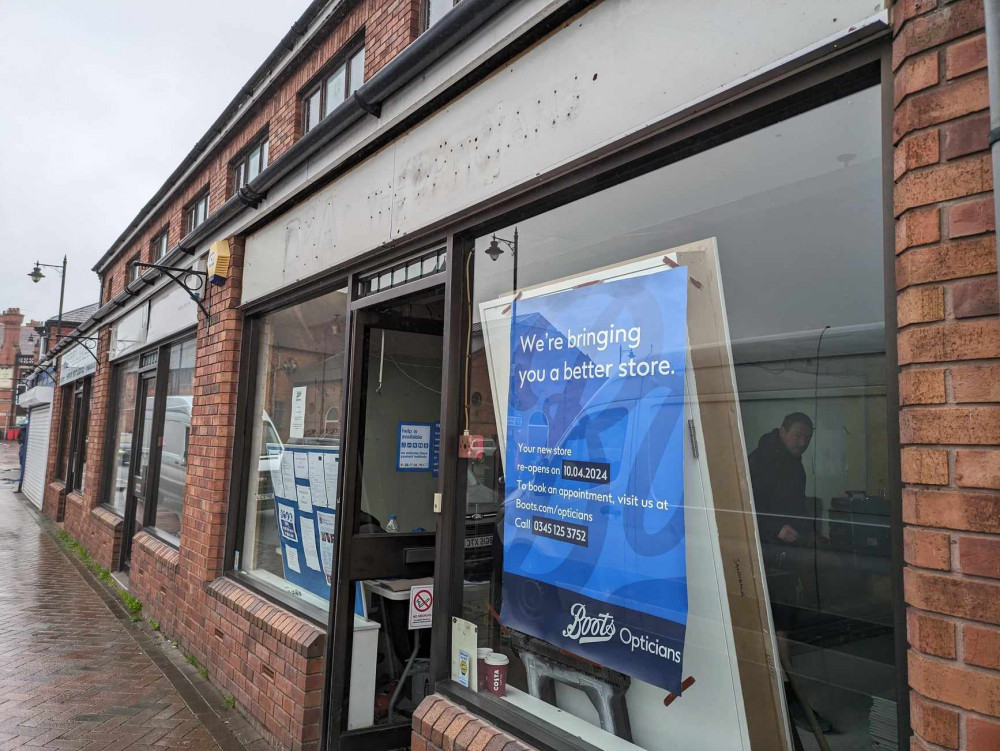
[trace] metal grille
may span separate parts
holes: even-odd
[[[396,264],[360,278],[357,290],[357,297],[360,298],[396,287],[444,271],[446,264],[446,252],[445,248],[441,248],[426,252],[418,256]]]

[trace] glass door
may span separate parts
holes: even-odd
[[[154,373],[141,375],[136,397],[136,422],[133,435],[131,469],[128,481],[128,496],[123,533],[121,558],[123,571],[129,571],[133,538],[143,527],[149,493],[151,489],[150,476],[153,423],[156,379]]]
[[[408,747],[412,712],[429,691],[435,537],[438,520],[434,500],[437,492],[443,357],[443,295],[439,289],[353,312],[343,497],[339,518],[338,581],[333,596],[331,631],[333,638],[327,717],[327,748],[373,750]]]

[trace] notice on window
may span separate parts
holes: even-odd
[[[307,387],[296,387],[292,389],[292,398],[289,434],[289,438],[302,438],[304,435],[306,410],[307,403],[306,399],[307,395]]]
[[[298,553],[298,549],[287,544],[285,547],[286,560],[288,568],[295,573],[301,573],[301,567]]]
[[[566,651],[679,694],[687,610],[687,582],[683,501],[684,383],[687,343],[687,269],[667,269],[585,286],[540,290],[509,305],[510,355],[505,448],[506,492],[505,504],[502,624],[542,639]]]
[[[316,528],[312,519],[307,517],[302,517],[300,522],[302,533],[302,548],[306,564],[310,568],[317,571],[320,571],[320,561],[317,549],[316,536]]]
[[[336,506],[338,476],[339,472],[339,453],[332,452],[325,455],[324,462],[324,474],[328,504],[331,508]]]
[[[328,585],[331,585],[333,568],[333,555],[335,535],[335,526],[336,518],[335,514],[317,511],[316,516],[318,526],[320,549],[320,556],[323,570]]]
[[[282,490],[281,497],[294,500],[295,489],[295,477],[293,461],[293,453],[287,449],[282,452],[280,459],[280,472],[282,480]]]
[[[298,539],[295,522],[295,509],[285,504],[277,503],[278,512],[279,530],[282,537],[289,542],[296,543]]]
[[[397,464],[397,471],[406,472],[430,472],[432,467],[432,453],[433,423],[400,422],[398,429]]]
[[[309,455],[309,480],[312,496],[312,503],[318,506],[328,506],[324,463],[327,455],[320,452],[311,452]]]

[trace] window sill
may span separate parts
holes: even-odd
[[[239,571],[231,571],[226,574],[226,577],[235,581],[247,589],[267,600],[273,604],[307,621],[316,626],[326,633],[329,616],[327,612],[310,604],[298,599],[258,578]]]
[[[482,717],[500,729],[520,739],[540,751],[601,751],[597,747],[590,744],[579,737],[571,734],[510,703],[501,700],[489,694],[470,691],[452,680],[437,681],[434,687],[436,692]]]

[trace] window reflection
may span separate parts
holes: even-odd
[[[253,419],[253,445],[243,539],[238,567],[241,571],[314,607],[327,610],[330,590],[322,529],[332,523],[338,477],[341,434],[340,413],[344,372],[346,291],[341,290],[262,316],[258,323],[259,337],[258,378]],[[313,545],[303,545],[304,537],[312,534]],[[279,514],[285,514],[283,527],[279,527]],[[294,545],[283,544],[295,536]]]
[[[479,307],[509,293],[514,278],[521,290],[711,237],[717,238],[729,341],[734,363],[738,411],[756,512],[755,522],[781,662],[786,675],[784,715],[807,747],[814,742],[803,705],[814,711],[832,751],[869,748],[896,712],[889,513],[896,491],[889,489],[883,277],[880,92],[876,86],[497,232],[498,237],[519,239],[518,253],[487,254],[493,233],[476,240],[468,388],[469,430],[485,437],[484,457],[465,463],[467,513],[480,525],[467,530],[463,616],[479,625],[480,644],[510,657],[508,701],[552,721],[547,705],[555,705],[592,726],[600,726],[597,703],[564,682],[543,691],[529,682],[533,659],[562,660],[499,623],[503,602],[502,502],[507,490],[497,405],[496,387],[505,380],[492,374]],[[612,682],[622,693],[630,731],[617,734],[648,750],[672,748],[687,741],[684,717],[708,707],[696,735],[702,747],[738,748],[740,714],[733,698],[705,697],[711,685],[706,671],[674,705],[664,703],[664,692],[615,671],[570,660],[571,673]],[[562,434],[542,409],[528,419],[541,444]],[[724,620],[699,616],[699,592],[692,590],[689,622],[707,634]],[[690,510],[686,521],[689,539],[717,540],[718,530],[696,538]],[[685,655],[685,664],[704,665],[713,655]],[[615,423],[608,415],[605,428],[588,436],[612,434]],[[597,727],[588,741],[603,746]]]

